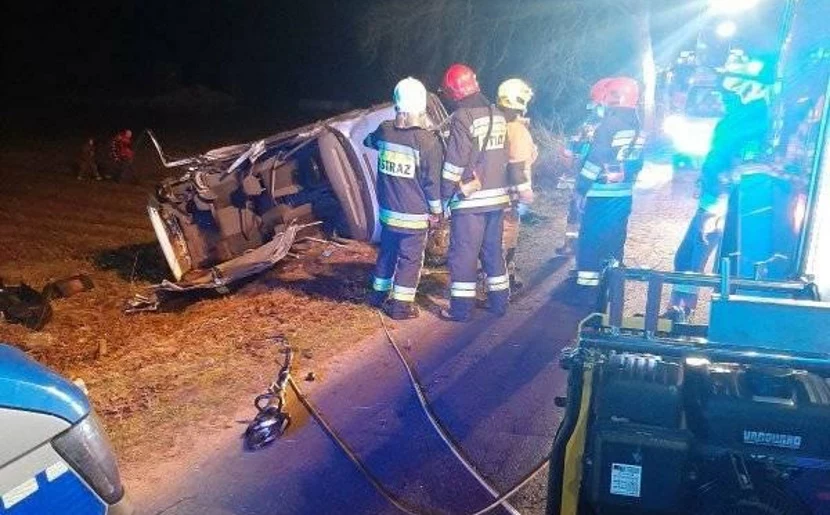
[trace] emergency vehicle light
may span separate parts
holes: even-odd
[[[663,125],[664,132],[669,136],[676,151],[686,155],[697,157],[702,157],[708,154],[711,146],[714,124],[704,121],[691,121],[680,115],[671,115],[666,118]]]

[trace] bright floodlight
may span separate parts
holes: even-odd
[[[760,0],[709,0],[709,7],[712,12],[719,13],[734,14],[752,9],[757,6]]]
[[[725,21],[718,24],[716,28],[716,34],[720,37],[726,39],[733,37],[737,31],[737,25],[732,21]]]

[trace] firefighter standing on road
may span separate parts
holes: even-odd
[[[628,222],[632,207],[633,186],[643,166],[643,151],[645,136],[641,131],[636,109],[639,98],[639,87],[635,79],[619,77],[606,81],[600,104],[602,119],[596,130],[586,159],[576,183],[576,202],[582,214],[581,227],[577,242],[576,269],[576,284],[585,287],[595,287],[599,285],[600,275],[605,262],[610,259],[623,261]]]
[[[528,207],[533,201],[531,168],[538,156],[538,151],[528,128],[529,120],[525,117],[529,103],[533,96],[533,91],[525,81],[517,78],[505,80],[499,87],[497,93],[497,103],[504,113],[507,123],[508,174],[511,184],[518,184],[511,188],[511,206],[505,210],[503,245],[506,265],[512,291],[521,288],[523,284],[516,273],[515,256],[518,243],[520,221],[522,216],[528,212]]]
[[[577,177],[584,164],[591,146],[596,128],[601,121],[601,114],[605,114],[602,104],[608,83],[614,78],[604,78],[593,85],[590,92],[590,102],[587,106],[589,113],[587,118],[583,123],[578,133],[571,141],[571,151],[574,160],[573,165],[574,173]],[[565,236],[563,245],[555,250],[559,255],[572,255],[575,251],[574,246],[579,234],[582,198],[574,190],[569,206],[566,222]],[[565,180],[559,179],[563,184]]]
[[[415,318],[419,314],[414,302],[424,257],[427,233],[430,224],[437,223],[442,212],[440,193],[440,173],[443,157],[441,142],[430,130],[426,113],[427,93],[423,83],[413,78],[409,77],[399,82],[394,90],[395,120],[384,122],[366,138],[365,145],[378,151],[378,198],[382,228],[381,241],[373,282],[373,304],[381,308],[391,291],[392,301],[385,312],[392,318],[398,320]]]
[[[448,261],[451,283],[450,308],[441,312],[442,318],[454,321],[470,320],[476,302],[477,266],[480,259],[486,278],[490,311],[500,316],[506,314],[510,287],[502,249],[504,210],[510,203],[510,187],[519,183],[511,184],[507,172],[508,156],[506,146],[507,124],[504,114],[483,96],[473,70],[463,64],[454,64],[447,69],[442,82],[442,90],[454,108],[451,118],[447,152],[442,172],[442,195],[451,213],[450,247]]]
[[[675,271],[703,272],[712,255],[718,250],[723,239],[727,215],[730,209],[730,195],[742,172],[738,165],[758,163],[763,155],[763,147],[767,138],[769,114],[767,101],[768,86],[773,80],[773,70],[759,60],[731,64],[725,71],[722,84],[726,115],[718,123],[714,130],[711,148],[702,165],[698,209],[688,228],[675,256]],[[685,321],[697,307],[697,288],[678,284],[673,290],[668,316],[678,321]]]

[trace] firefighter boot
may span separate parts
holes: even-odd
[[[410,302],[392,301],[384,311],[392,320],[406,320],[418,318],[420,311],[418,307]]]
[[[383,307],[389,295],[389,291],[371,291],[369,298],[369,305],[375,308],[379,309]]]

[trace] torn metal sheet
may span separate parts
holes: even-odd
[[[363,144],[365,138],[383,122],[395,118],[395,109],[390,103],[350,112],[250,142],[216,148],[188,158],[172,159],[165,154],[152,132],[148,134],[164,166],[177,169],[182,173],[163,180],[148,203],[148,214],[173,278],[156,286],[156,291],[175,292],[225,288],[232,282],[262,272],[287,255],[297,229],[290,226],[319,223],[325,235],[341,234],[358,241],[377,242],[380,234],[379,211],[376,187],[378,153]],[[438,134],[447,116],[439,100],[430,96],[430,119]]]
[[[285,231],[277,235],[269,242],[238,257],[215,266],[208,270],[201,271],[192,278],[185,277],[180,281],[175,283],[165,280],[152,288],[171,292],[181,292],[206,289],[223,290],[233,283],[243,278],[258,274],[272,267],[279,261],[286,257],[295,240],[297,232],[301,227],[295,225],[289,225]]]

